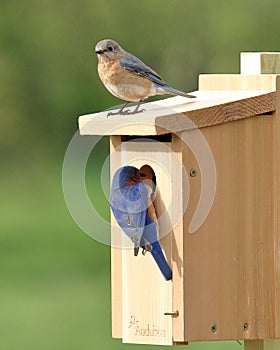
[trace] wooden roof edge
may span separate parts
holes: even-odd
[[[79,127],[81,135],[158,135],[172,132],[174,133],[192,129],[206,127],[267,113],[273,113],[276,109],[276,91],[196,91],[197,100],[193,101],[179,96],[169,98],[144,104],[146,112],[135,115],[107,117],[108,111],[86,115],[79,117]]]
[[[192,110],[171,115],[159,116],[155,121],[156,125],[161,129],[172,130],[173,133],[180,132],[197,128],[200,128],[212,126],[242,119],[275,112],[276,108],[276,90],[259,95],[229,102],[213,105],[196,110]]]

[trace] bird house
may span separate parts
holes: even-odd
[[[241,57],[241,74],[231,75],[199,75],[199,90],[195,92],[197,99],[190,101],[181,96],[144,104],[145,113],[128,116],[107,116],[107,112],[81,116],[79,120],[80,135],[109,135],[111,143],[110,161],[112,177],[118,168],[128,164],[138,167],[144,164],[150,165],[156,174],[157,188],[154,202],[159,220],[159,229],[162,247],[173,272],[172,281],[165,281],[149,255],[133,257],[133,247],[112,217],[111,271],[112,275],[112,332],[114,338],[122,338],[123,342],[131,343],[173,345],[196,341],[231,340],[245,340],[245,349],[275,349],[279,347],[280,329],[280,76],[280,53],[243,53]]]

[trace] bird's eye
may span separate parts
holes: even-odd
[[[113,47],[111,46],[109,46],[108,49],[109,51],[113,51]]]

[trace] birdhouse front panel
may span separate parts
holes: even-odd
[[[174,279],[178,275],[176,271],[172,281],[166,281],[150,253],[134,255],[132,242],[121,230],[118,225],[113,224],[112,231],[112,237],[115,243],[112,249],[112,262],[114,270],[121,269],[121,283],[113,286],[114,294],[118,288],[122,297],[113,302],[114,315],[121,314],[122,327],[116,326],[116,318],[113,317],[113,335],[121,336],[124,342],[132,343],[151,344],[172,345],[174,340],[173,327],[173,307]],[[156,176],[156,190],[154,202],[158,219],[157,223],[160,236],[160,242],[166,258],[173,270],[175,269],[181,273],[182,263],[179,267],[174,264],[177,260],[178,252],[173,253],[173,244],[174,236],[173,227],[179,227],[181,219],[178,214],[178,209],[174,214],[174,199],[177,204],[181,202],[179,191],[172,188],[178,185],[174,175],[181,166],[180,160],[173,151],[170,142],[158,142],[154,140],[141,138],[128,142],[121,142],[111,153],[112,173],[118,168],[127,165],[135,166],[140,169],[145,164],[151,166]],[[181,329],[182,334],[177,340],[183,340],[183,329]],[[177,241],[176,248],[178,250],[178,243],[183,243]],[[121,242],[121,247],[115,246]],[[122,250],[119,252],[115,255],[116,250]]]

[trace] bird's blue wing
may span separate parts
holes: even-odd
[[[152,81],[153,82],[159,85],[166,85],[166,84],[160,76],[154,71],[149,67],[146,65],[139,59],[133,55],[128,53],[124,53],[126,54],[119,60],[121,67],[131,72],[132,73],[137,74]]]
[[[136,247],[140,247],[140,242],[144,231],[147,213],[148,192],[145,186],[140,181],[134,185],[130,186],[126,186],[119,188],[112,186],[111,190],[110,203],[112,211],[119,225],[123,230],[131,239],[134,243]]]
[[[131,54],[125,53],[123,57],[119,60],[121,67],[134,74],[136,74],[150,80],[155,84],[157,88],[161,88],[160,92],[168,94],[177,95],[190,98],[195,98],[196,96],[189,94],[171,87],[154,71],[146,65],[139,59]]]

